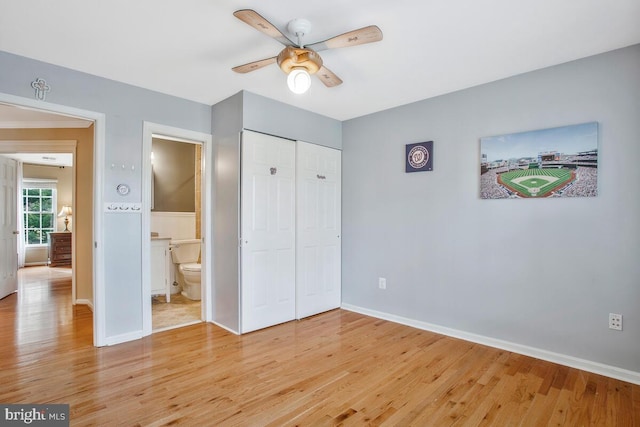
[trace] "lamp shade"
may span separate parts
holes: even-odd
[[[59,213],[58,212],[58,217],[63,217],[72,216],[72,210],[71,206],[63,205]]]
[[[298,94],[302,94],[306,92],[309,88],[311,84],[311,79],[310,75],[305,68],[301,67],[294,67],[289,74],[287,78],[287,83],[290,90],[294,93]]]

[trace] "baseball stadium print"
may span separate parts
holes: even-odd
[[[480,192],[482,199],[556,198],[563,197],[597,197],[598,153],[598,122],[590,122],[582,124],[533,131],[481,138]]]
[[[411,144],[406,144],[405,153],[405,173],[413,172],[428,171],[433,171],[433,141],[424,142]]]

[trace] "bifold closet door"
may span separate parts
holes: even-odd
[[[299,141],[297,147],[296,177],[297,195],[296,262],[296,318],[298,319],[340,307],[341,303],[341,151]]]
[[[295,316],[295,142],[284,139],[248,131],[242,132],[241,196],[241,332],[248,332],[292,320]]]

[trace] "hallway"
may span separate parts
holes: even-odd
[[[86,305],[72,305],[71,292],[71,269],[62,267],[58,268],[42,267],[28,267],[18,270],[18,292],[10,295],[3,299],[0,309],[3,327],[0,336],[3,342],[12,342],[20,346],[20,354],[33,351],[33,357],[37,357],[37,353],[43,342],[63,342],[60,338],[80,339],[81,343],[92,346],[92,312]]]

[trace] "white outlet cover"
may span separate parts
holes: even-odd
[[[618,330],[622,331],[622,315],[620,314],[610,313],[609,316],[609,328],[611,329]]]

